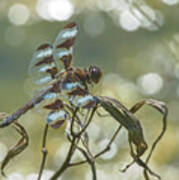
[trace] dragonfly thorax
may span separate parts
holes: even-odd
[[[102,76],[102,72],[99,67],[92,65],[87,69],[83,69],[72,67],[68,68],[64,74],[63,81],[60,88],[68,90],[72,90],[79,87],[88,91],[88,84],[90,84],[95,83],[95,84],[99,82]]]

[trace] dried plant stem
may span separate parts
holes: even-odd
[[[60,175],[61,177],[61,175],[68,167],[69,166],[69,162],[70,162],[74,152],[75,148],[76,138],[73,138],[71,142],[71,145],[69,149],[68,153],[64,162],[60,169],[56,171],[54,175],[49,179],[52,180],[56,180]]]
[[[82,134],[84,133],[86,129],[89,125],[93,117],[96,110],[96,107],[94,107],[87,122],[78,133],[74,132],[74,124],[77,113],[79,109],[80,108],[76,108],[74,112],[73,113],[73,117],[72,117],[70,130],[71,134],[72,137],[68,136],[68,138],[70,141],[71,145],[68,152],[67,156],[63,164],[60,169],[56,171],[54,175],[49,179],[51,180],[55,180],[69,167],[71,159],[76,149],[80,150],[86,158],[88,163],[90,164],[92,169],[93,175],[94,180],[96,180],[96,173],[95,166],[93,161],[86,151],[77,146],[78,143],[81,138]]]
[[[149,100],[142,101],[138,103],[131,108],[131,111],[134,112],[138,111],[142,106],[146,104],[156,109],[163,115],[163,120],[162,118],[163,124],[162,130],[161,132],[155,140],[152,145],[149,153],[146,159],[145,164],[147,165],[156,146],[160,140],[163,136],[166,130],[167,126],[167,120],[168,110],[165,104],[162,102],[152,99],[147,99]],[[144,168],[144,176],[146,180],[150,179],[149,178],[147,174],[147,170],[148,169]],[[159,179],[161,178],[159,177],[158,177]]]
[[[97,154],[93,156],[94,158],[95,159],[102,155],[108,151],[110,150],[111,146],[111,145],[114,141],[122,127],[122,125],[119,125],[119,126],[113,135],[106,147],[101,151],[97,153]],[[80,165],[86,163],[87,163],[86,159],[85,161],[81,161],[73,163],[70,163],[69,166],[75,166]]]
[[[68,136],[68,140],[69,139],[71,143],[68,153],[64,162],[60,168],[61,169],[58,169],[50,179],[51,180],[55,180],[67,169],[72,157],[75,150],[76,138],[75,133],[73,129],[74,124],[77,112],[79,108],[76,108],[73,114],[73,116],[71,122],[70,131],[72,136],[72,140],[70,136]]]
[[[81,136],[82,134],[82,132],[83,134],[91,122],[95,112],[97,108],[97,106],[95,106],[92,111],[90,116],[89,119],[85,125],[81,130],[81,131],[76,134],[76,136]]]
[[[86,151],[79,147],[77,147],[79,151],[80,150],[82,153],[86,158],[86,162],[89,162],[87,163],[91,166],[92,174],[92,178],[93,180],[97,180],[96,170],[95,163],[94,159],[89,156]]]
[[[16,122],[14,122],[13,126],[15,129],[21,136],[20,140],[12,147],[11,147],[1,164],[1,173],[4,177],[5,176],[4,169],[11,159],[18,155],[19,154],[23,151],[24,151],[27,146],[28,146],[29,138],[27,133],[25,129],[20,123]]]
[[[154,150],[166,131],[167,125],[167,118],[168,110],[165,104],[162,102],[152,99],[145,100],[140,102],[135,105],[129,110],[117,100],[113,98],[105,97],[99,96],[101,97],[96,97],[96,105],[88,110],[86,114],[81,114],[81,108],[65,105],[71,111],[72,117],[71,121],[69,121],[69,125],[67,134],[67,138],[70,142],[70,146],[65,160],[62,165],[54,174],[49,180],[55,180],[63,174],[68,168],[86,163],[90,164],[92,175],[92,179],[97,180],[97,177],[95,163],[95,159],[110,150],[112,144],[115,140],[118,134],[122,127],[126,129],[128,133],[128,139],[130,150],[130,154],[133,160],[133,161],[124,168],[121,172],[125,172],[132,164],[136,163],[144,169],[144,176],[145,180],[149,180],[149,174],[161,179],[159,175],[154,172],[149,168],[148,163],[151,157]],[[112,136],[108,144],[101,151],[94,155],[92,153],[89,147],[89,137],[87,132],[87,128],[91,123],[95,114],[95,113],[101,117],[104,117],[96,110],[101,107],[120,124]],[[162,130],[158,136],[154,141],[147,157],[144,161],[140,158],[144,154],[148,147],[143,134],[143,130],[141,125],[139,121],[133,114],[137,112],[145,104],[151,106],[159,111],[163,116],[163,125]],[[10,149],[7,155],[2,163],[1,170],[2,174],[4,174],[3,169],[11,159],[21,152],[27,147],[28,143],[28,136],[25,130],[21,125],[14,121],[19,117],[24,114],[27,110],[33,108],[32,101],[26,105],[13,114],[7,117],[0,123],[0,127],[3,127],[9,124],[13,123],[16,130],[22,137],[14,147]],[[44,169],[47,156],[46,141],[47,141],[48,125],[45,125],[43,136],[42,147],[42,161],[40,166],[39,175],[37,180],[40,180]],[[81,152],[86,159],[81,161],[75,162],[71,162],[73,156],[76,151],[77,150]],[[33,101],[37,102],[41,102],[41,96]],[[82,122],[81,117],[85,119]],[[80,141],[83,143],[79,145]]]
[[[43,155],[42,156],[42,160],[39,172],[39,175],[37,180],[40,180],[43,172],[43,170],[45,166],[46,159],[48,152],[46,148],[46,142],[47,138],[48,128],[49,127],[48,124],[46,124],[44,130],[43,136],[42,147],[42,151]]]

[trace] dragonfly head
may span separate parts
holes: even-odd
[[[89,77],[92,82],[97,83],[99,82],[102,76],[102,72],[100,68],[96,66],[92,65],[89,67]]]

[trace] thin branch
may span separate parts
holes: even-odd
[[[111,146],[111,145],[114,141],[122,127],[122,125],[119,125],[119,126],[115,132],[107,145],[103,150],[99,152],[95,155],[93,156],[94,158],[95,159],[102,155],[108,151],[110,150]],[[88,161],[78,161],[80,162],[70,163],[69,166],[75,166],[83,164],[87,162]]]
[[[80,138],[83,144],[83,145],[87,151],[91,158],[93,158],[93,156],[90,150],[89,145],[89,136],[86,136],[87,132],[85,130],[83,134],[81,134],[81,138]],[[89,108],[86,114],[84,123],[87,124],[90,119],[91,118],[88,118],[90,113],[90,109]],[[84,135],[84,139],[83,137]],[[84,126],[83,127],[84,129]]]
[[[91,122],[95,112],[97,108],[97,104],[93,109],[92,111],[89,119],[85,125],[82,129],[82,130],[77,133],[77,136],[80,136],[84,131],[85,133],[85,131]]]
[[[48,124],[46,124],[44,130],[43,136],[42,147],[42,154],[43,152],[42,160],[39,172],[38,180],[40,180],[42,175],[46,160],[46,159],[48,152],[46,148],[46,142],[48,130],[48,126],[49,128]]]
[[[147,165],[149,161],[154,150],[156,146],[163,136],[166,130],[167,126],[167,120],[168,110],[165,104],[164,103],[159,101],[153,100],[149,99],[151,100],[148,100],[145,102],[149,105],[153,107],[163,114],[163,125],[162,130],[158,137],[157,137],[153,143],[149,153],[146,159],[146,163]],[[144,176],[146,175],[146,171],[144,168]]]
[[[152,175],[159,179],[160,180],[161,178],[161,177],[150,169],[145,162],[144,162],[140,159],[139,155],[136,155],[133,149],[132,142],[130,139],[130,136],[129,139],[129,143],[131,158],[132,156],[133,160],[131,163],[127,164],[125,168],[122,170],[119,171],[123,173],[126,172],[128,168],[132,166],[135,162],[140,166],[144,168],[145,172],[144,176],[146,180],[149,180],[149,177],[147,173],[148,172]]]
[[[88,162],[88,163],[91,167],[92,172],[92,176],[93,178],[91,179],[96,180],[97,180],[96,169],[95,165],[95,161],[94,160],[90,158],[86,152],[86,151],[79,147],[77,147],[78,150],[82,152],[82,153],[86,158],[87,159],[86,162]]]
[[[76,132],[75,134],[73,127],[74,129],[74,124],[77,112],[78,112],[79,108],[80,107],[76,107],[74,113],[73,111],[73,116],[71,121],[71,125],[70,128],[71,134],[73,137],[76,136]]]
[[[19,154],[28,146],[29,138],[27,133],[25,129],[22,125],[17,122],[14,122],[13,126],[17,132],[21,135],[21,139],[17,142],[17,144],[12,147],[8,152],[6,156],[2,162],[1,167],[1,173],[4,177],[5,176],[4,169],[11,159],[18,155]]]
[[[76,108],[74,112],[73,111],[73,116],[71,121],[70,132],[71,130],[72,140],[70,136],[68,136],[68,140],[69,139],[71,143],[68,153],[64,162],[60,168],[61,169],[58,169],[50,179],[51,180],[56,180],[69,166],[69,164],[76,149],[77,143],[78,143],[80,139],[78,138],[77,138],[76,134],[73,130],[74,123],[76,115],[79,109],[80,108]]]
[[[71,146],[70,147],[67,155],[65,160],[63,164],[60,168],[60,169],[56,171],[52,177],[51,176],[50,180],[55,180],[68,168],[69,164],[70,161],[73,155],[74,151],[76,138],[73,138],[71,142]]]
[[[163,136],[166,130],[167,126],[167,120],[168,110],[166,106],[163,102],[152,99],[148,99],[144,101],[142,101],[133,106],[130,110],[132,113],[133,111],[133,113],[138,111],[142,106],[146,104],[156,109],[161,113],[162,113],[163,117],[162,122],[163,120],[163,125],[161,133],[160,133],[153,143],[149,153],[147,157],[145,162],[146,162],[147,165],[155,148],[158,143]],[[144,168],[144,173],[146,173],[145,169]]]

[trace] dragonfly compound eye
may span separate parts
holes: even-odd
[[[100,68],[96,66],[90,66],[89,70],[90,78],[93,82],[98,83],[100,80],[102,76],[102,72]]]

